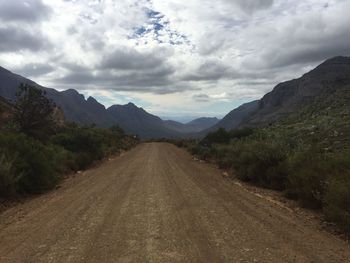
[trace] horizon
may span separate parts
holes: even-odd
[[[29,2],[22,0],[6,1],[0,0],[0,65],[43,86],[60,90],[75,89],[86,97],[92,96],[106,107],[131,102],[151,113],[162,118],[185,122],[201,117],[222,117],[242,104],[260,98],[282,81],[297,78],[330,57],[350,54],[350,37],[347,26],[350,22],[347,12],[350,8],[350,0],[314,1],[269,0],[265,1],[241,0],[232,1],[220,0],[214,5],[209,1],[190,0],[184,3],[178,0],[167,1],[153,0],[127,0],[116,3],[112,1],[33,0]]]

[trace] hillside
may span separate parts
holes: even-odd
[[[160,138],[165,137],[169,138],[180,137],[178,132],[170,129],[165,126],[163,121],[158,117],[154,115],[150,114],[143,109],[138,107],[132,103],[125,105],[114,105],[108,108],[107,112],[113,119],[117,123],[127,132],[140,135],[143,138]]]
[[[201,117],[203,118],[198,118],[191,121],[185,124],[170,120],[164,121],[165,126],[172,130],[174,130],[184,134],[195,133],[203,131],[211,127],[219,122],[219,119],[215,118]]]
[[[257,127],[269,125],[284,118],[297,113],[299,109],[311,104],[316,100],[321,101],[327,98],[328,94],[332,94],[332,99],[336,101],[341,98],[342,94],[346,91],[350,84],[350,57],[334,57],[326,61],[311,71],[299,78],[278,84],[273,90],[265,95],[262,99],[244,104],[233,110],[214,126],[200,133],[202,136],[209,132],[222,128],[229,130],[242,127]],[[344,103],[349,103],[349,100]]]
[[[308,73],[297,79],[278,84],[271,92],[267,94],[260,100],[258,110],[249,116],[242,124],[246,126],[258,126],[270,124],[287,116],[294,113],[300,108],[313,102],[318,96],[325,96],[330,93],[336,96],[337,95],[336,90],[348,87],[350,84],[350,57],[336,57],[326,61]]]
[[[6,124],[12,117],[14,113],[14,109],[13,105],[6,100],[2,97],[0,97],[0,127]]]
[[[199,132],[209,128],[217,124],[220,120],[217,118],[216,117],[212,118],[207,118],[203,117],[205,118],[198,118],[190,122],[186,123],[186,127],[190,127],[191,131],[189,132]]]
[[[227,130],[231,130],[236,128],[248,117],[258,109],[259,105],[259,101],[251,101],[253,102],[246,103],[233,110],[229,113],[221,120],[215,125],[204,131],[203,132],[203,133],[207,133],[213,131],[214,131],[220,128],[223,128]]]

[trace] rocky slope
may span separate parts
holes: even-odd
[[[318,97],[327,93],[331,93],[350,85],[350,57],[336,57],[326,61],[308,73],[299,78],[279,84],[269,93],[262,98],[259,103],[258,110],[249,116],[241,125],[256,126],[267,125],[283,118],[295,112],[302,107],[311,103]]]
[[[308,105],[311,105],[315,100],[328,97],[330,93],[335,102],[342,92],[337,93],[337,91],[342,90],[345,92],[350,88],[350,57],[334,57],[326,61],[311,71],[299,78],[278,84],[274,89],[259,100],[244,104],[231,112],[227,115],[217,124],[201,134],[223,128],[229,130],[241,127],[250,127],[265,126],[285,118],[295,113],[300,109]],[[350,101],[348,101],[349,105],[350,108]]]
[[[211,127],[207,130],[202,133],[207,132],[214,131],[220,128],[223,128],[227,130],[231,130],[236,128],[248,117],[256,111],[258,110],[259,105],[259,101],[251,101],[253,102],[246,103],[233,110],[229,113],[220,121],[215,125]]]

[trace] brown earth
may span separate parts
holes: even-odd
[[[141,145],[119,157],[113,159],[99,167],[77,175],[65,181],[59,189],[14,207],[0,214],[0,262],[188,262],[350,262],[350,246],[339,238],[322,230],[313,222],[297,215],[291,210],[254,194],[222,177],[220,171],[206,164],[193,161],[190,155],[172,145],[160,143],[152,143]]]

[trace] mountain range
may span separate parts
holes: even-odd
[[[63,91],[59,91],[41,86],[33,81],[11,72],[4,68],[0,67],[0,96],[10,101],[15,101],[17,89],[21,83],[26,83],[42,89],[46,91],[46,95],[58,106],[63,110],[66,120],[83,124],[95,124],[101,127],[109,127],[114,125],[118,125],[128,133],[137,135],[144,139],[155,138],[178,138],[186,136],[187,133],[195,133],[205,129],[217,123],[219,120],[215,118],[201,118],[186,124],[173,121],[165,121],[158,117],[149,113],[143,109],[131,103],[124,105],[114,105],[107,108],[92,97],[85,99],[84,95],[73,89]]]
[[[43,87],[32,81],[0,67],[0,95],[8,100],[15,100],[16,89],[22,83],[27,83],[44,89],[49,97],[63,110],[66,120],[86,124],[95,124],[102,127],[107,127],[117,124],[127,132],[132,134],[136,134],[145,139],[150,138],[169,138],[202,137],[209,132],[222,128],[229,130],[244,127],[266,126],[283,118],[297,111],[302,107],[310,103],[323,94],[335,92],[339,89],[349,90],[350,84],[350,57],[334,57],[324,62],[314,69],[299,78],[278,84],[274,89],[259,100],[246,103],[228,113],[222,120],[215,118],[200,118],[185,124],[169,120],[165,120],[153,115],[131,103],[124,105],[116,105],[106,108],[92,97],[86,99],[83,95],[72,89],[60,92],[56,90]]]

